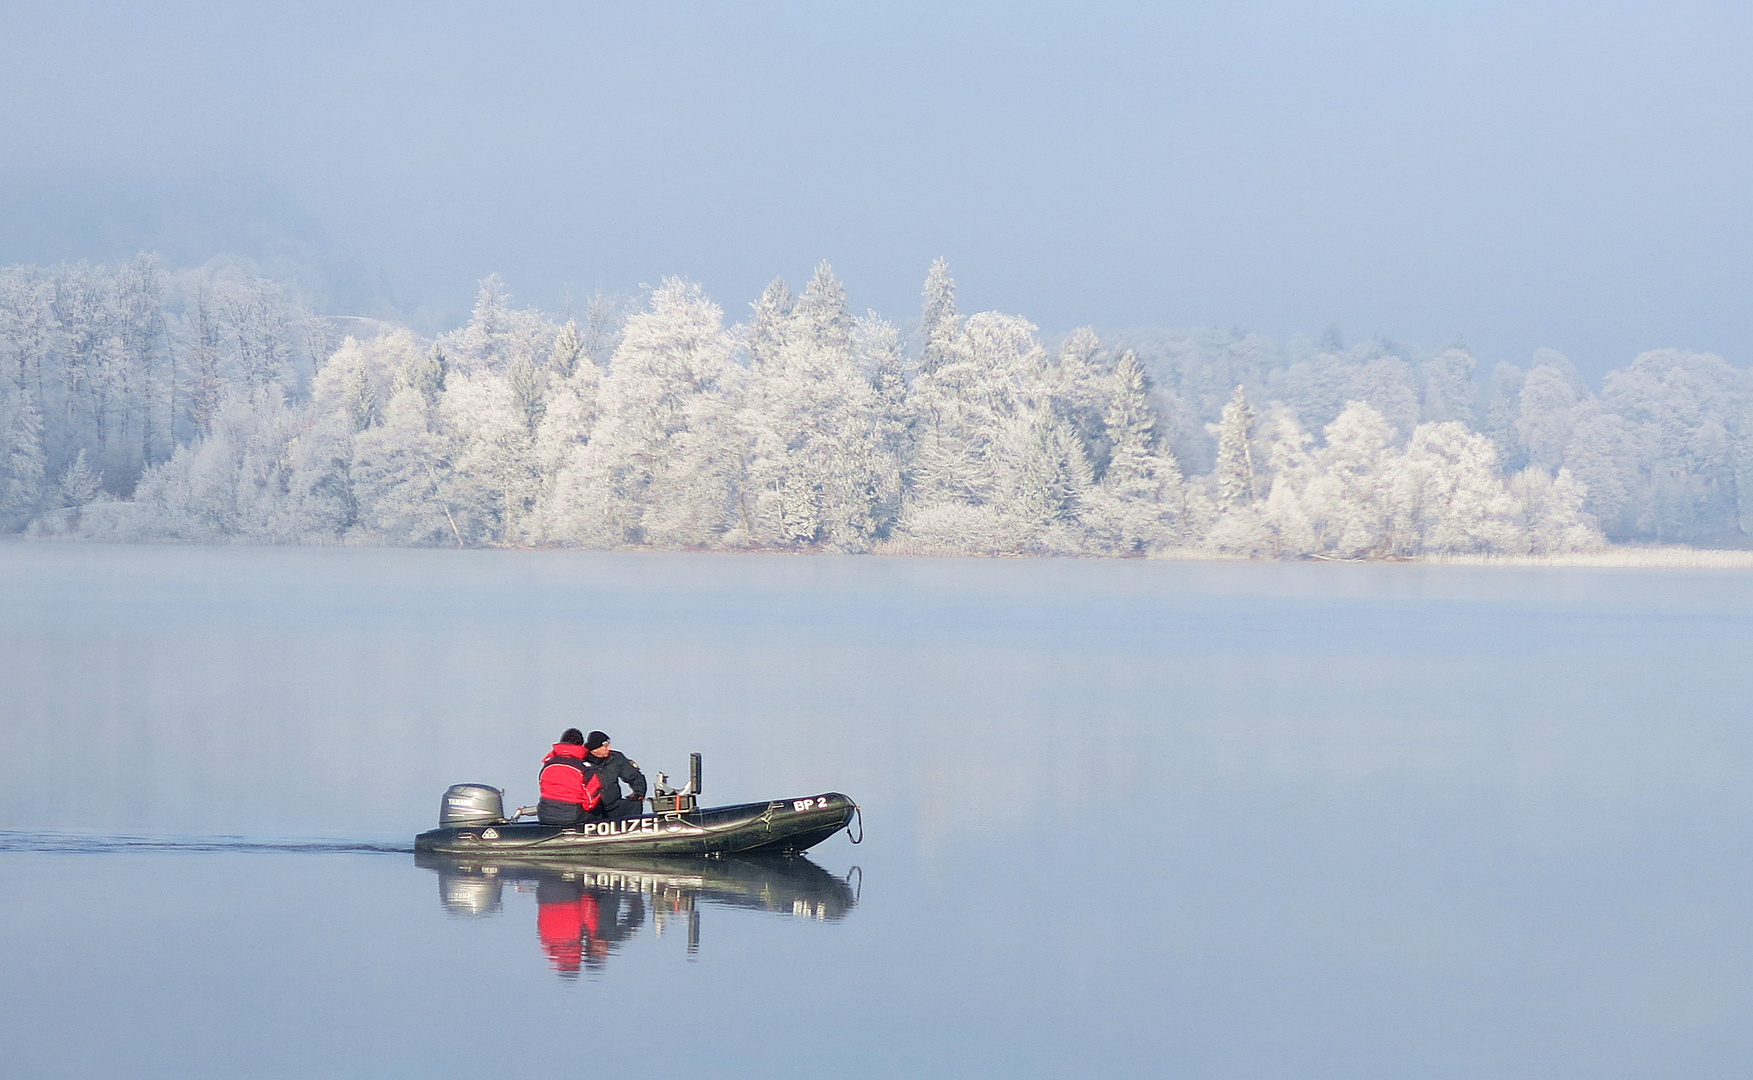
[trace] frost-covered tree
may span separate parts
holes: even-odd
[[[1493,371],[1491,393],[1486,407],[1483,432],[1496,444],[1499,460],[1506,471],[1515,471],[1525,466],[1527,459],[1526,449],[1520,433],[1521,407],[1520,399],[1525,373],[1517,366],[1501,361]]]
[[[1531,466],[1512,477],[1511,489],[1520,526],[1520,540],[1524,550],[1533,554],[1556,554],[1590,550],[1603,546],[1605,542],[1592,518],[1583,509],[1586,493],[1567,470],[1562,469],[1554,476],[1537,467]]]
[[[1069,334],[1061,344],[1054,364],[1049,373],[1049,395],[1057,417],[1081,438],[1085,456],[1097,478],[1106,469],[1110,452],[1105,415],[1113,388],[1112,376],[1101,357],[1101,344],[1092,327],[1082,327]]]
[[[450,466],[446,441],[437,431],[436,405],[428,399],[416,378],[403,378],[393,392],[383,414],[382,423],[356,435],[353,471],[360,527],[367,537],[400,544],[465,546],[471,539],[449,498],[447,479]]]
[[[1351,402],[1325,430],[1323,445],[1310,450],[1298,445],[1303,439],[1298,428],[1281,422],[1274,458],[1278,465],[1264,515],[1286,553],[1330,555],[1349,559],[1388,553],[1392,515],[1389,481],[1394,460],[1394,430],[1376,409],[1362,402]]]
[[[879,460],[877,402],[874,385],[860,368],[854,346],[854,324],[842,286],[825,262],[793,305],[782,282],[767,289],[748,334],[751,363],[740,423],[747,434],[746,490],[739,506],[747,541],[759,545],[824,545],[843,550],[865,550],[879,529],[878,473],[887,467]]]
[[[1065,550],[1082,543],[1078,524],[1084,492],[1094,479],[1084,436],[1071,419],[1075,404],[1054,395],[1068,384],[1041,346],[1034,327],[1025,320],[991,311],[968,316],[956,337],[943,343],[943,360],[936,368],[921,371],[908,396],[915,448],[911,486],[900,527],[917,549],[956,551]]]
[[[0,384],[0,531],[12,531],[23,527],[42,505],[46,468],[46,457],[43,446],[41,417],[30,388]]]
[[[492,544],[519,540],[540,488],[527,414],[516,383],[507,376],[484,368],[448,378],[440,404],[440,429],[449,446],[449,469],[444,478],[443,493],[451,507],[451,515],[466,520],[465,534]]]
[[[269,281],[258,279],[229,288],[221,294],[221,306],[237,359],[237,367],[245,390],[254,394],[269,387],[284,387],[293,357],[293,316],[281,286]]]
[[[122,536],[213,542],[240,540],[261,543],[298,543],[312,538],[291,495],[291,446],[301,432],[300,417],[286,408],[280,388],[268,385],[253,395],[234,394],[226,398],[215,413],[211,434],[196,444],[181,446],[168,461],[143,473],[132,504],[124,513],[99,519],[97,527],[114,529]]]
[[[992,461],[996,467],[994,490],[998,498],[990,505],[1007,525],[1020,551],[1077,551],[1083,546],[1081,521],[1094,479],[1080,435],[1047,407],[1031,403],[1003,420]]]
[[[1346,394],[1348,401],[1359,401],[1370,405],[1394,428],[1399,439],[1409,436],[1419,420],[1420,404],[1412,366],[1405,360],[1393,352],[1388,344],[1377,342],[1368,348],[1368,355],[1351,370]]]
[[[670,277],[652,292],[649,309],[629,318],[600,393],[600,416],[594,434],[557,477],[548,527],[554,540],[598,548],[647,543],[665,546],[698,546],[712,543],[732,525],[732,501],[743,458],[735,421],[739,375],[730,359],[731,343],[722,325],[722,311],[694,284]]]
[[[1216,480],[1216,493],[1220,505],[1227,509],[1251,503],[1254,499],[1256,479],[1253,457],[1253,411],[1247,400],[1244,386],[1238,385],[1221,415],[1216,434],[1218,446]]]
[[[210,433],[213,418],[225,393],[226,384],[222,367],[222,329],[211,282],[202,274],[192,284],[192,293],[184,310],[183,327],[187,360],[184,365],[187,383],[185,395],[188,419],[198,437]]]
[[[1572,367],[1566,358],[1552,350],[1541,350],[1522,382],[1516,431],[1531,464],[1549,471],[1557,468],[1562,462],[1573,431],[1580,397]]]
[[[533,436],[533,466],[537,490],[534,512],[528,526],[528,537],[533,540],[547,540],[553,532],[552,518],[557,506],[559,478],[563,471],[573,464],[593,434],[598,418],[602,375],[595,361],[581,349],[569,364],[555,363],[544,409]],[[555,348],[556,357],[563,349],[571,351],[564,328]]]
[[[606,295],[599,290],[589,297],[585,306],[585,321],[578,331],[584,355],[594,361],[600,369],[606,368],[619,342],[621,331],[628,313],[626,309],[627,297]]]
[[[24,282],[0,277],[0,532],[21,529],[42,506],[47,468],[42,416],[36,400],[37,368],[42,356],[41,302],[38,296],[17,296],[12,290],[24,291]]]
[[[930,370],[922,370],[914,385],[912,397],[918,418],[915,498],[921,502],[953,501],[980,506],[998,497],[993,487],[999,470],[996,461],[1001,431],[1022,409],[1039,406],[1046,395],[1047,358],[1035,336],[1035,326],[1020,318],[986,311],[969,317],[960,334],[944,345],[942,363]]]
[[[547,363],[548,374],[553,378],[562,379],[571,375],[576,369],[581,360],[592,360],[587,357],[583,338],[575,319],[569,319],[554,336]]]
[[[459,372],[503,367],[511,334],[513,298],[505,282],[495,273],[478,282],[478,290],[469,320],[460,330],[446,336],[443,343]]]
[[[932,262],[924,285],[920,327],[921,357],[919,366],[922,372],[932,372],[950,360],[950,353],[961,330],[961,321],[955,305],[955,284],[950,274],[946,260],[940,257]]]
[[[520,380],[537,380],[550,357],[554,341],[562,329],[535,311],[515,308],[510,290],[497,274],[481,281],[470,319],[462,328],[441,337],[439,343],[453,368],[460,374],[471,375],[483,369],[503,374],[515,366],[523,369]],[[539,397],[539,393],[528,393],[523,399],[526,406]]]
[[[914,451],[913,417],[906,381],[906,363],[899,328],[873,312],[854,320],[853,349],[859,369],[870,384],[873,397],[872,428],[869,441],[868,495],[876,537],[886,539],[900,513],[903,495],[909,480]]]
[[[1468,431],[1457,421],[1419,425],[1406,450],[1390,464],[1384,477],[1390,514],[1387,550],[1402,555],[1447,552],[1510,552],[1516,550],[1519,538],[1514,504],[1496,467],[1496,449],[1488,438]]]
[[[1144,369],[1134,352],[1128,350],[1122,353],[1112,375],[1112,390],[1104,421],[1109,456],[1099,487],[1091,493],[1084,517],[1099,548],[1122,554],[1137,554],[1164,549],[1186,539],[1186,494],[1181,474],[1172,454],[1157,444]]]
[[[1421,417],[1427,422],[1458,421],[1469,427],[1474,423],[1475,382],[1476,360],[1464,348],[1447,348],[1424,362],[1422,369],[1424,392]]]
[[[102,476],[88,465],[83,447],[63,472],[57,484],[57,496],[60,505],[77,510],[89,505],[102,494]]]
[[[1625,420],[1635,444],[1640,473],[1628,509],[1638,532],[1659,539],[1676,539],[1739,530],[1741,500],[1736,479],[1740,430],[1750,396],[1748,376],[1716,356],[1671,349],[1641,353],[1629,367],[1610,372],[1604,381],[1603,404]]]
[[[1634,495],[1642,485],[1637,435],[1624,417],[1605,408],[1598,400],[1582,401],[1575,409],[1575,419],[1562,462],[1586,492],[1584,509],[1610,533],[1622,535],[1637,532],[1637,525],[1629,513]]]
[[[1355,366],[1334,352],[1320,352],[1310,357],[1292,362],[1272,383],[1272,397],[1286,405],[1296,416],[1301,426],[1308,430],[1320,431],[1335,420],[1349,399]]]

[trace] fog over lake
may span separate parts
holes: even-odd
[[[0,1045],[19,1076],[403,1076],[552,1069],[557,1051],[589,1072],[793,1076],[1144,1074],[1195,1077],[1742,1076],[1753,1063],[1749,843],[1753,833],[1745,659],[1753,645],[1753,572],[417,550],[128,547],[13,543],[0,546],[0,874]],[[648,772],[685,773],[688,752],[703,752],[708,805],[844,790],[863,805],[865,843],[836,836],[793,864],[748,866],[731,859],[573,875],[416,865],[411,837],[432,825],[446,784],[483,781],[528,804],[546,747],[570,725],[605,729]]]

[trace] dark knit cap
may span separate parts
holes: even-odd
[[[585,741],[585,745],[588,750],[594,750],[600,747],[604,744],[610,742],[609,736],[600,730],[593,730]]]
[[[574,728],[569,728],[564,732],[560,738],[560,744],[581,745],[584,743],[584,737],[578,729]]]

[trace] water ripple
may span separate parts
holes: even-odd
[[[341,840],[267,839],[230,836],[136,836],[0,830],[0,852],[24,852],[74,854],[95,854],[149,851],[301,853],[308,854],[350,853],[412,854],[412,845],[381,842]]]

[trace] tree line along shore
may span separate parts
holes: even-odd
[[[563,317],[517,306],[499,278],[485,280],[467,324],[430,340],[390,323],[314,315],[289,288],[229,266],[169,272],[144,255],[117,266],[15,267],[0,271],[0,529],[31,536],[140,541],[842,551],[911,554],[1162,556],[1682,564],[1648,545],[1734,544],[1753,531],[1753,377],[1716,356],[1674,349],[1645,352],[1591,388],[1562,354],[1542,349],[1526,369],[1501,362],[1487,375],[1461,345],[1430,351],[1379,339],[1347,347],[1337,334],[1280,344],[1241,331],[1072,333],[1050,342],[1018,315],[959,312],[947,265],[931,266],[916,328],[854,310],[826,263],[797,294],[776,280],[734,325],[696,284],[670,278],[637,299],[597,296]],[[1707,564],[1743,565],[1735,552]]]

